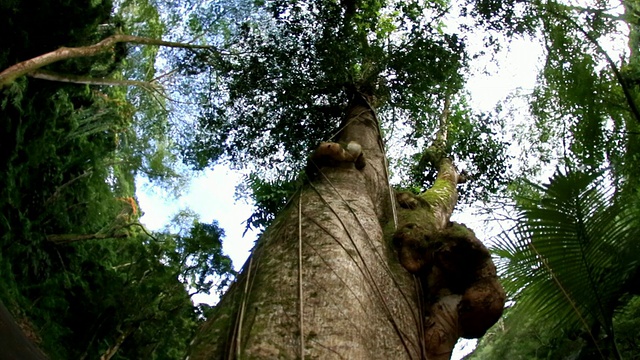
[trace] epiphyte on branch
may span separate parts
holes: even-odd
[[[414,223],[407,223],[396,231],[393,240],[402,266],[421,280],[424,298],[431,317],[448,301],[455,298],[458,306],[447,308],[454,312],[446,316],[450,319],[455,319],[458,335],[467,338],[476,338],[482,336],[501,316],[506,298],[504,291],[498,280],[496,269],[488,250],[469,228],[461,224],[451,222],[446,228],[437,230]]]

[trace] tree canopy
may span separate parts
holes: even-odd
[[[524,3],[509,9],[508,3],[478,2],[475,9],[489,29],[508,30],[508,34],[537,33],[546,50],[544,66],[538,77],[538,83],[529,97],[531,115],[535,122],[530,127],[534,141],[552,146],[539,157],[557,166],[555,174],[542,187],[529,181],[514,187],[516,208],[513,226],[495,240],[494,250],[500,258],[505,285],[515,303],[508,311],[502,327],[484,341],[473,358],[492,358],[497,355],[518,358],[624,358],[638,356],[627,344],[637,342],[636,336],[619,331],[621,324],[629,324],[629,316],[634,310],[637,293],[634,289],[638,274],[637,258],[632,254],[637,251],[638,201],[637,164],[638,148],[638,88],[634,73],[637,69],[637,7],[633,2],[623,2],[619,7],[609,8],[603,3],[595,2],[580,6],[552,2]],[[508,344],[509,339],[526,337],[533,333],[537,336],[521,347],[513,348]]]

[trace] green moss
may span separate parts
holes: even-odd
[[[406,224],[414,223],[426,228],[429,231],[433,230],[435,226],[434,222],[435,218],[432,212],[431,208],[426,207],[420,207],[414,210],[399,209],[398,214],[398,228],[400,228]]]
[[[437,179],[431,188],[426,191],[419,196],[432,206],[437,206],[440,204],[448,202],[451,197],[455,192],[456,188],[449,180],[445,179]]]

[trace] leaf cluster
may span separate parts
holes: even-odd
[[[467,0],[465,6],[461,7],[461,16],[470,16],[475,20],[478,26],[483,27],[492,32],[503,34],[509,37],[526,34],[533,35],[540,19],[535,10],[533,3],[515,1],[513,0]]]
[[[500,323],[495,326],[481,339],[473,353],[466,356],[464,360],[489,360],[498,357],[510,359],[534,360],[539,359],[570,359],[585,360],[597,358],[602,358],[595,348],[588,342],[588,335],[581,331],[549,330],[545,325],[523,313],[518,316],[513,315],[508,308]],[[640,337],[635,329],[640,325],[640,318],[638,312],[640,301],[640,297],[634,296],[615,315],[613,321],[616,337],[616,343],[622,359],[633,359],[637,357],[638,344]]]
[[[488,202],[491,196],[505,189],[508,183],[512,181],[514,175],[510,172],[511,164],[511,157],[507,151],[510,144],[505,138],[505,130],[504,119],[497,114],[475,114],[462,102],[453,105],[448,120],[448,133],[444,153],[453,159],[459,170],[464,172],[468,182],[459,185],[460,200],[466,203],[477,201]],[[414,159],[409,161],[411,170],[402,183],[402,187],[419,189],[418,194],[429,188],[435,180],[437,173],[430,161],[428,149],[413,155]]]
[[[240,190],[249,194],[255,205],[255,210],[246,221],[245,234],[249,229],[264,231],[275,219],[278,214],[286,207],[293,195],[299,188],[298,173],[284,173],[279,176],[279,178],[272,181],[263,180],[255,174],[250,174],[245,182],[246,189]]]
[[[623,26],[637,31],[637,17],[630,2],[625,2],[625,13],[621,16],[611,9],[608,4],[598,1],[577,5],[549,1],[535,2],[489,1],[474,1],[472,14],[477,17],[480,24],[506,35],[510,39],[516,36],[539,34],[546,50],[544,66],[538,77],[538,81],[530,97],[530,110],[535,120],[531,134],[531,140],[551,144],[556,151],[544,160],[595,171],[605,163],[614,167],[617,181],[624,182],[627,189],[637,188],[638,166],[628,166],[637,159],[639,150],[637,136],[640,120],[638,113],[639,89],[632,79],[638,71],[638,65],[635,35],[628,36],[619,30]],[[627,54],[615,55],[624,44],[625,39],[629,40]],[[534,140],[535,134],[543,135]]]
[[[176,215],[167,229],[155,236],[163,243],[164,257],[170,266],[174,266],[182,282],[190,289],[198,293],[207,294],[215,284],[218,293],[227,287],[235,274],[230,258],[222,252],[222,240],[224,236],[224,232],[215,220],[209,224],[200,222],[195,214],[189,211],[181,211]]]
[[[162,111],[123,89],[102,88],[21,78],[0,93],[0,172],[0,266],[0,298],[27,321],[42,340],[41,346],[52,359],[98,358],[110,348],[120,346],[115,358],[131,359],[184,358],[189,341],[200,320],[201,312],[192,304],[187,285],[203,292],[229,281],[233,274],[230,260],[221,251],[222,230],[214,223],[189,222],[182,233],[147,234],[138,222],[140,214],[135,197],[135,176],[140,173],[155,174],[155,179],[170,175],[164,154],[170,153],[167,122],[148,120]],[[75,2],[59,1],[19,2],[9,1],[0,3],[0,15],[7,19],[0,26],[1,33],[13,35],[0,37],[0,69],[63,46],[85,45],[126,27],[121,18],[111,18],[112,4],[108,1]],[[100,76],[130,68],[122,54],[117,51],[103,57],[64,62],[56,65],[56,70]],[[153,54],[139,55],[146,61],[142,68],[155,61]],[[130,70],[145,80],[154,73]],[[136,108],[150,111],[145,117],[135,112]],[[124,334],[126,342],[118,344]]]
[[[198,119],[195,141],[188,144],[184,151],[187,162],[197,168],[203,168],[221,159],[228,159],[237,167],[250,162],[260,165],[275,166],[278,170],[300,168],[308,150],[323,140],[330,140],[336,133],[344,110],[353,92],[360,92],[370,95],[383,118],[410,126],[418,137],[433,127],[434,114],[443,100],[443,93],[461,88],[462,81],[459,71],[464,62],[464,49],[459,38],[442,32],[439,24],[442,5],[411,2],[398,3],[346,1],[342,3],[319,0],[306,2],[292,1],[265,2],[230,38],[223,51],[214,56],[188,58],[186,71],[210,70],[208,89],[200,93],[203,110]],[[395,109],[395,116],[384,117],[391,109]]]

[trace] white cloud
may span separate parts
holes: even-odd
[[[254,232],[250,231],[243,237],[245,227],[243,223],[252,213],[252,205],[240,202],[236,202],[234,198],[235,188],[241,179],[240,175],[231,171],[223,166],[217,166],[212,170],[207,170],[191,181],[188,188],[180,198],[176,199],[166,193],[153,188],[144,178],[136,178],[137,196],[144,215],[140,220],[148,229],[155,231],[163,229],[177,212],[182,209],[189,208],[198,214],[202,223],[209,223],[216,220],[225,231],[225,237],[223,241],[224,252],[232,258],[235,267],[238,271],[248,256],[256,236]]]

